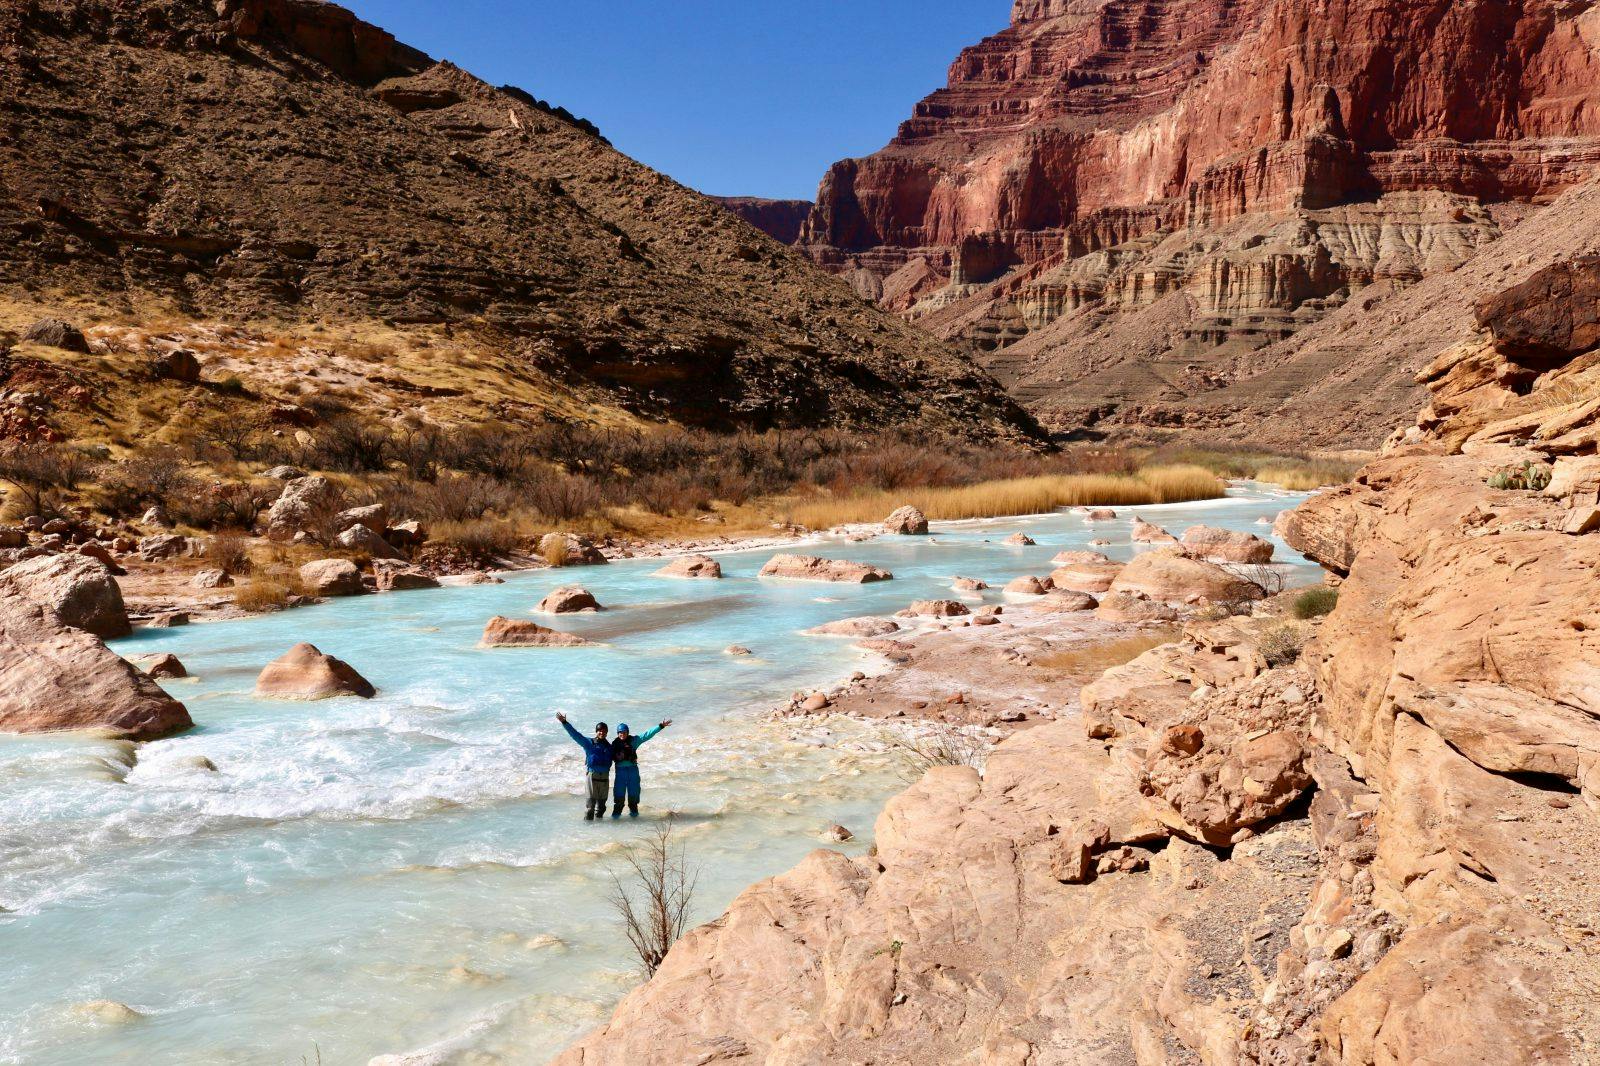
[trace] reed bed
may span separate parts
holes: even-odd
[[[1310,491],[1347,482],[1354,474],[1354,465],[1332,461],[1316,461],[1289,465],[1266,466],[1258,470],[1254,476],[1255,480],[1291,491]]]
[[[1044,513],[1071,506],[1135,506],[1219,498],[1225,495],[1226,485],[1210,471],[1192,465],[1150,468],[1131,474],[1050,475],[985,482],[967,486],[866,492],[838,498],[805,500],[789,507],[788,520],[811,529],[881,520],[899,506],[911,504],[933,520],[949,520],[1008,517]]]

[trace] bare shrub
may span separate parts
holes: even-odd
[[[168,509],[193,502],[198,490],[195,482],[182,459],[174,449],[163,446],[104,467],[99,484],[101,502],[108,513],[115,515],[135,514],[150,506]]]
[[[673,843],[673,821],[669,818],[656,825],[648,836],[624,852],[622,869],[612,871],[613,886],[610,900],[647,977],[654,975],[672,946],[688,930],[690,913],[699,871],[689,865],[682,845]]]
[[[1271,598],[1280,594],[1285,590],[1287,579],[1285,571],[1270,564],[1258,564],[1243,564],[1236,568],[1240,576],[1261,588],[1267,597]]]
[[[252,566],[249,550],[249,541],[237,532],[227,531],[211,537],[206,544],[205,559],[215,567],[231,574],[243,574],[248,572]]]
[[[34,516],[50,517],[62,508],[57,492],[72,491],[93,475],[99,464],[83,452],[48,444],[13,444],[0,449],[0,481],[10,486],[6,502],[7,517],[18,518]]]
[[[1274,628],[1263,635],[1259,649],[1269,665],[1275,667],[1287,666],[1298,660],[1306,642],[1306,635],[1299,627],[1287,625]]]
[[[479,519],[467,521],[445,521],[430,528],[430,543],[450,548],[479,563],[488,563],[516,551],[522,542],[522,536],[514,523],[502,520]]]
[[[919,780],[929,769],[940,766],[963,766],[982,770],[993,742],[976,727],[944,722],[936,722],[908,733],[896,732],[886,733],[885,739],[892,752],[900,759],[902,776],[909,781]]]

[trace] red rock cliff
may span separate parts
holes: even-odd
[[[1543,204],[1594,173],[1600,156],[1600,14],[1592,3],[1555,0],[1473,4],[1436,0],[1017,0],[1010,28],[964,51],[951,67],[948,85],[918,104],[893,141],[875,156],[837,163],[825,177],[801,239],[819,263],[852,277],[860,291],[923,320],[932,331],[993,351],[1030,337],[1023,364],[1043,362],[1054,390],[1028,378],[1036,368],[997,357],[996,368],[1036,406],[1106,395],[1136,403],[1213,389],[1254,368],[1235,363],[1186,383],[1162,372],[1163,388],[1119,390],[1078,383],[1090,370],[1085,342],[1108,315],[1140,315],[1143,347],[1186,364],[1220,349],[1230,358],[1288,336],[1375,281],[1394,287],[1458,266],[1520,216],[1483,211],[1483,204]],[[1375,205],[1364,220],[1316,215],[1353,204]],[[1147,309],[1177,292],[1177,299],[1153,318]],[[1037,337],[1075,314],[1080,324]],[[1262,218],[1291,223],[1275,230],[1251,223]]]

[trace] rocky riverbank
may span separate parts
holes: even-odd
[[[1600,265],[1562,266],[1479,306],[1479,336],[1443,354],[1423,373],[1434,402],[1352,486],[1316,497],[1281,522],[1289,543],[1326,566],[1339,600],[1324,621],[1285,622],[1272,600],[1239,617],[1187,623],[1181,637],[1112,670],[994,749],[984,770],[939,766],[889,804],[878,822],[876,853],[857,861],[823,849],[789,872],[749,888],[722,917],[683,938],[654,979],[625,998],[611,1021],[555,1060],[586,1065],[640,1061],[1130,1063],[1587,1062],[1600,1046],[1600,833],[1597,824],[1600,568],[1600,396],[1592,298]],[[1028,669],[992,656],[973,677]],[[872,707],[879,685],[837,703]]]

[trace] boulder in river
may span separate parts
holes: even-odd
[[[317,700],[347,695],[370,698],[376,694],[375,688],[348,663],[322,652],[313,645],[301,642],[263,669],[256,682],[256,697],[299,700]]]
[[[723,576],[720,564],[714,559],[705,555],[691,555],[672,559],[663,567],[655,572],[654,576],[672,578],[695,579],[717,579]]]
[[[906,610],[907,614],[918,617],[943,618],[965,616],[971,613],[966,605],[954,600],[923,600],[913,602]]]
[[[1055,558],[1057,569],[1052,572],[1051,579],[1055,588],[1095,594],[1106,592],[1123,568],[1123,564],[1117,563],[1101,553],[1088,551],[1071,551],[1058,554]]]
[[[561,614],[599,611],[603,609],[594,596],[585,589],[575,586],[557,588],[544,597],[536,608],[537,613],[552,614]]]
[[[185,707],[89,633],[63,623],[50,608],[32,600],[13,587],[0,583],[0,732],[27,733],[66,730],[92,729],[130,740],[153,740],[191,727],[193,723]]]
[[[1007,546],[1034,546],[1036,543],[1032,538],[1021,532],[1016,532],[1004,539],[1001,543]]]
[[[882,568],[861,563],[792,554],[780,554],[771,558],[759,573],[762,577],[846,583],[866,583],[893,579],[892,573]]]
[[[482,647],[567,647],[588,646],[593,643],[580,636],[551,629],[530,621],[496,616],[486,624],[481,640]]]
[[[908,505],[895,509],[883,522],[884,531],[891,534],[906,535],[926,535],[929,530],[928,519],[918,508]]]
[[[862,638],[880,637],[899,631],[900,625],[892,619],[870,616],[838,620],[813,627],[805,631],[808,635],[827,636],[836,636]]]
[[[1131,539],[1136,543],[1148,543],[1173,545],[1179,543],[1178,539],[1162,528],[1147,522],[1138,516],[1134,516],[1132,524]]]
[[[1207,559],[1243,564],[1265,564],[1271,562],[1274,549],[1273,543],[1250,533],[1233,531],[1212,527],[1198,525],[1188,528],[1184,533],[1180,544],[1192,554]]]
[[[1112,591],[1138,593],[1155,600],[1173,603],[1191,603],[1203,600],[1213,603],[1237,602],[1261,599],[1265,594],[1261,586],[1240,577],[1217,564],[1193,557],[1180,548],[1168,547],[1145,552],[1124,567],[1111,586]]]
[[[123,637],[132,631],[119,586],[109,569],[99,560],[73,553],[35,557],[15,564],[0,573],[0,584],[13,589],[25,597],[48,607],[60,621],[103,638]]]
[[[1022,576],[1012,580],[1004,587],[1003,591],[1010,594],[1029,595],[1043,595],[1051,590],[1054,586],[1051,578],[1041,578],[1033,576]]]

